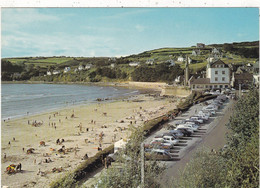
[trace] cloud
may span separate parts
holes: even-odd
[[[141,32],[145,30],[145,27],[141,25],[138,24],[134,27],[138,30],[137,31]]]
[[[97,56],[95,55],[104,56],[111,56],[112,52],[116,52],[120,53],[120,49],[114,46],[114,39],[110,37],[105,36],[81,35],[74,35],[62,33],[52,33],[51,35],[45,34],[41,35],[35,34],[29,34],[21,32],[16,32],[16,35],[8,34],[2,37],[2,53],[3,57],[33,56],[55,56],[63,55],[72,56]]]
[[[31,24],[39,22],[49,22],[58,21],[59,19],[59,17],[49,14],[45,14],[40,12],[40,9],[30,8],[2,8],[2,30],[7,31],[18,29],[18,28],[23,27],[28,24]]]

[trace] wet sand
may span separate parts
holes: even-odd
[[[64,175],[64,173],[77,167],[83,161],[82,157],[86,154],[90,157],[95,155],[98,151],[97,148],[101,143],[103,149],[112,144],[116,141],[122,138],[127,138],[131,133],[129,128],[131,123],[135,126],[142,126],[145,121],[162,115],[170,110],[174,109],[176,104],[180,100],[177,98],[167,98],[155,97],[147,95],[139,95],[127,100],[118,100],[114,102],[101,102],[96,104],[67,108],[54,112],[50,112],[37,115],[24,117],[19,119],[2,122],[1,128],[2,134],[2,160],[1,173],[2,179],[1,184],[12,187],[21,187],[25,186],[30,187],[48,187],[50,183],[58,177]],[[6,167],[11,164],[16,164],[22,163],[22,171],[12,175],[5,174]],[[63,145],[67,150],[65,155],[57,152]],[[62,167],[62,172],[58,173],[53,173],[51,169]],[[27,154],[26,152],[30,147],[35,149],[33,154]],[[43,124],[36,127],[32,126],[32,122],[35,121]],[[63,139],[66,141],[61,144],[56,144],[57,139]],[[100,142],[99,135],[102,131],[104,135],[102,141]],[[53,161],[46,164],[44,161],[49,158]],[[39,169],[44,174],[43,176],[37,175]],[[40,146],[40,141],[44,141],[46,146]],[[70,117],[73,113],[76,117]],[[3,158],[6,153],[6,159]],[[10,146],[8,143],[10,140]]]

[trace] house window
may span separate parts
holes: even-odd
[[[208,85],[206,85],[205,88],[208,88]]]
[[[195,89],[195,85],[193,85],[193,89]]]
[[[210,89],[212,89],[212,86],[210,86]]]
[[[222,74],[225,74],[225,71],[222,71]]]
[[[218,74],[218,71],[215,71],[215,74]]]
[[[222,85],[220,85],[220,88],[222,88]]]
[[[218,81],[218,79],[219,78],[215,77],[215,81]]]
[[[222,81],[225,81],[225,77],[222,77]]]

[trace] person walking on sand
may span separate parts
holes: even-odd
[[[4,153],[4,159],[6,159],[6,153]]]
[[[9,140],[8,145],[11,146],[11,142]]]

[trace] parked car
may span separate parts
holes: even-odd
[[[164,141],[166,142],[173,143],[175,145],[179,143],[179,140],[172,136],[163,136]]]
[[[183,124],[176,127],[179,128],[188,128],[194,131],[198,130],[199,126],[198,126],[191,124]]]
[[[198,114],[194,117],[198,117],[202,119],[204,120],[202,121],[208,121],[209,118],[210,117],[204,114]]]
[[[195,116],[192,116],[188,119],[192,120],[201,124],[204,123],[204,120],[200,118]]]
[[[202,110],[209,110],[214,111],[218,110],[218,108],[212,105],[208,105],[208,106],[202,108]]]
[[[171,156],[170,153],[164,150],[160,149],[154,149],[150,152],[146,152],[145,155],[146,159],[151,160],[155,159],[156,160],[172,160],[173,158],[172,154]]]
[[[154,144],[161,145],[162,146],[166,146],[172,148],[173,148],[174,144],[169,142],[165,142],[163,139],[163,141],[161,140],[153,140],[149,143],[153,145]]]
[[[181,131],[184,135],[185,136],[191,136],[193,132],[193,131],[187,128],[177,128],[174,130]]]
[[[184,135],[181,131],[177,130],[170,130],[169,132],[174,135],[178,138],[185,136]]]
[[[208,111],[199,111],[198,114],[201,115],[199,114],[204,115],[210,117],[211,115],[212,114]]]
[[[168,151],[170,151],[171,147],[169,146],[162,145],[157,143],[158,144],[146,144],[145,143],[144,148],[148,151],[152,149],[162,149]]]
[[[205,113],[209,112],[211,115],[215,115],[216,113],[216,111],[212,109],[202,109],[202,112],[207,112]]]

